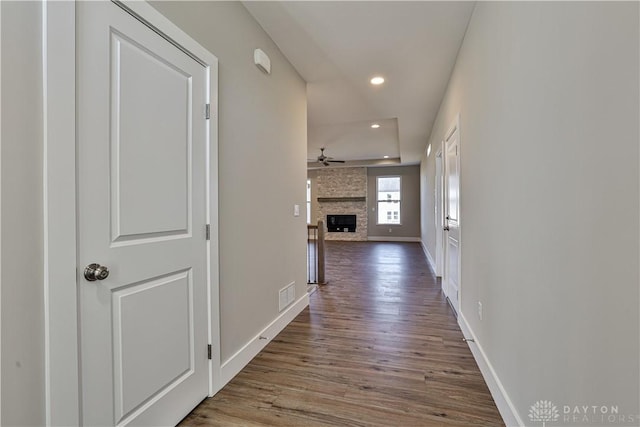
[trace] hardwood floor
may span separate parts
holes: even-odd
[[[415,243],[332,242],[327,242],[327,284],[311,295],[311,304],[217,395],[204,401],[180,424],[184,426],[254,426],[258,425],[313,426],[498,426],[504,425],[462,334],[419,245]]]

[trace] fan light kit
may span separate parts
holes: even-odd
[[[343,160],[335,160],[331,157],[326,156],[324,153],[325,147],[321,148],[320,147],[321,153],[317,158],[317,161],[325,166],[329,166],[331,162],[332,163],[345,163],[345,161]]]

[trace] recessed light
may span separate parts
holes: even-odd
[[[371,128],[376,129],[380,128],[380,125],[377,123],[375,123],[371,125]]]
[[[371,78],[370,82],[374,85],[379,85],[383,83],[384,83],[385,79],[383,77],[379,76],[374,76],[376,77]]]
[[[389,157],[390,156],[386,155],[382,157],[384,157],[384,159],[388,159]]]

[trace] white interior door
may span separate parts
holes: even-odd
[[[457,125],[445,142],[445,209],[444,232],[445,242],[445,268],[446,294],[450,301],[452,306],[457,313],[459,309],[460,277],[460,229],[459,206],[459,171],[460,167],[459,152],[459,131]]]
[[[442,152],[441,150],[436,153],[435,161],[436,165],[435,176],[434,200],[435,210],[434,214],[435,218],[436,240],[436,246],[435,273],[437,277],[443,277],[444,264],[443,260],[445,251],[444,250],[444,240],[443,236],[444,218],[444,187],[443,183],[444,179],[443,172],[443,159]],[[446,283],[443,279],[441,284],[446,295],[446,289],[444,289]]]
[[[208,395],[207,331],[207,266],[205,231],[206,209],[206,129],[205,108],[209,78],[205,67],[112,2],[78,2],[77,18],[78,170],[78,262],[81,334],[82,416],[84,425],[174,425]],[[93,262],[108,267],[110,274],[104,280],[88,281],[82,269]]]

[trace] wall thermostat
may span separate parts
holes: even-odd
[[[256,66],[266,73],[270,75],[271,68],[271,64],[270,59],[265,52],[260,49],[255,49],[254,54],[254,62]]]

